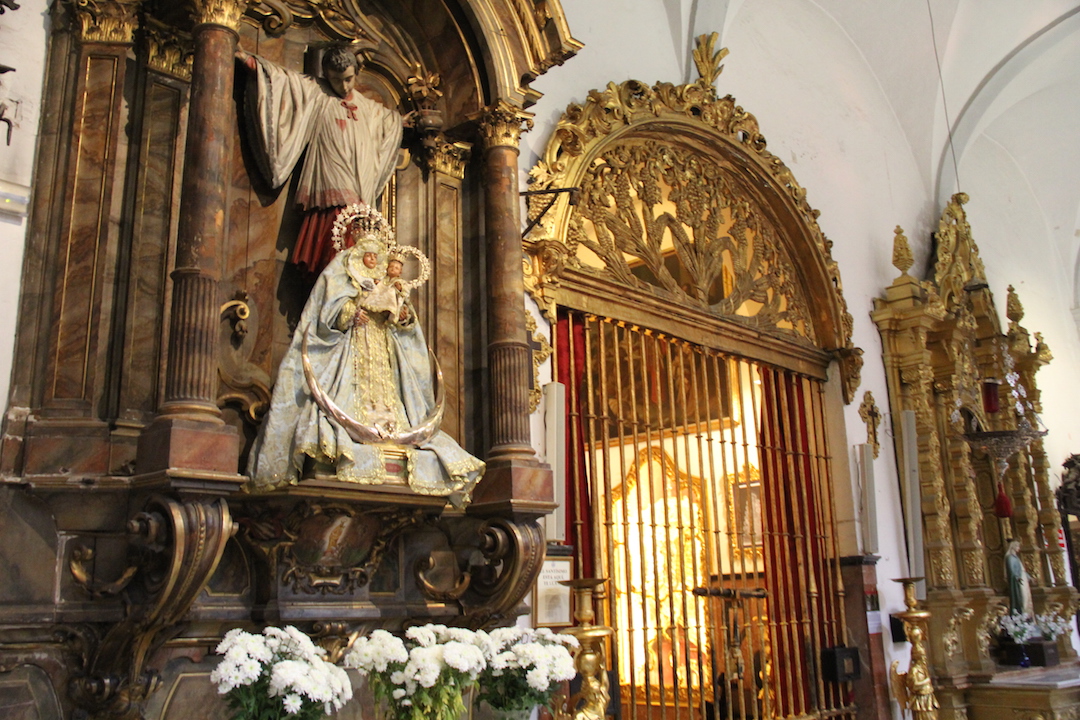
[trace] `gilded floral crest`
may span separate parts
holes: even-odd
[[[533,266],[526,273],[527,288],[550,320],[558,293],[572,293],[579,284],[608,286],[608,293],[643,297],[732,321],[837,353],[845,378],[845,396],[849,403],[857,387],[861,359],[851,343],[852,320],[842,295],[839,271],[804,191],[781,160],[768,152],[756,119],[729,96],[719,98],[713,85],[727,51],[714,49],[715,37],[701,36],[694,58],[702,78],[690,84],[659,83],[652,86],[633,80],[591,91],[584,103],[568,105],[540,161],[530,171],[531,188],[542,193],[529,196],[529,221],[536,221],[524,244]],[[562,244],[566,252],[552,253],[552,244]]]

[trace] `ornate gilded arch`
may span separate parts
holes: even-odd
[[[633,80],[590,92],[585,103],[568,106],[541,159],[531,171],[530,220],[536,222],[525,239],[527,288],[550,319],[556,306],[574,298],[600,310],[605,298],[620,297],[650,311],[658,319],[678,318],[689,327],[721,323],[725,333],[765,342],[772,354],[768,358],[790,367],[823,366],[831,354],[840,360],[847,403],[859,384],[862,352],[851,344],[852,320],[844,301],[838,268],[804,191],[781,160],[768,151],[756,119],[729,96],[719,98],[713,84],[727,50],[713,51],[714,37],[701,36],[695,56],[700,79],[684,86],[661,82],[651,87]]]

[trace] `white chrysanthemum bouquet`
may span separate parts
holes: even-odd
[[[457,720],[465,710],[462,698],[464,692],[474,685],[485,664],[483,646],[487,640],[486,633],[431,624],[408,628],[404,640],[384,630],[373,631],[369,636],[357,640],[345,658],[345,665],[367,675],[375,699],[385,704],[388,717],[394,720]]]
[[[1019,612],[1015,612],[1002,616],[999,620],[999,627],[1014,643],[1023,644],[1036,637],[1039,633],[1039,629],[1034,620],[1028,616]]]
[[[1039,614],[1035,619],[1035,622],[1044,639],[1051,641],[1055,640],[1060,636],[1070,633],[1071,628],[1069,620],[1055,613]]]
[[[578,640],[570,635],[557,634],[545,628],[527,629],[509,627],[494,630],[488,635],[489,641],[486,647],[487,667],[480,676],[480,699],[498,711],[525,710],[541,704],[550,707],[551,698],[561,682],[571,679],[577,674],[569,648],[578,646]]]
[[[275,720],[282,718],[309,720],[322,717],[340,709],[352,696],[351,683],[345,671],[325,659],[325,651],[315,645],[307,635],[291,626],[282,629],[268,626],[261,635],[254,635],[235,628],[227,633],[217,649],[224,657],[211,675],[211,681],[217,684],[219,693],[226,695],[228,704],[234,711],[233,720]]]

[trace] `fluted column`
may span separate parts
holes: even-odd
[[[492,444],[487,457],[488,469],[474,496],[474,507],[480,512],[497,509],[518,512],[545,512],[554,506],[550,468],[538,462],[530,440],[528,393],[531,379],[531,352],[526,336],[518,180],[518,145],[523,125],[531,127],[531,115],[504,101],[487,110],[480,124],[484,150],[484,188],[487,268],[490,388],[489,409],[491,420]]]
[[[521,230],[518,185],[518,147],[523,122],[531,128],[531,120],[522,110],[504,102],[490,109],[483,119],[485,214],[487,241],[487,274],[489,293],[489,337],[488,354],[491,377],[491,408],[492,446],[487,459],[492,462],[519,459],[530,460],[536,457],[530,442],[528,396],[530,363],[530,351],[525,334],[524,284],[522,270]]]
[[[218,258],[225,238],[226,184],[232,130],[234,59],[240,19],[248,0],[192,0],[195,25],[193,32],[194,53],[185,161],[177,239],[164,400],[157,419],[140,440],[138,472],[177,468],[235,473],[239,444],[234,429],[224,426],[216,401],[217,379],[217,344],[219,316],[217,289],[219,277]]]

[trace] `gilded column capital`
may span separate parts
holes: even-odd
[[[460,180],[464,178],[466,164],[472,149],[472,144],[464,142],[452,142],[439,140],[427,154],[427,158],[429,169],[437,173],[443,174]]]
[[[523,124],[526,132],[532,128],[534,115],[504,100],[500,100],[496,105],[487,108],[480,120],[480,130],[485,149],[503,146],[518,149]]]
[[[255,4],[250,0],[191,0],[192,18],[196,27],[203,25],[218,25],[238,33],[240,20],[250,5]]]
[[[142,0],[69,0],[69,5],[75,17],[77,35],[82,42],[121,44],[131,44],[135,30],[138,26],[138,13]]]
[[[179,33],[172,28],[149,19],[144,29],[147,49],[147,65],[151,70],[190,82],[194,49],[190,36]]]

